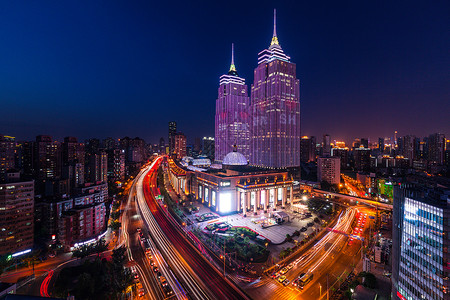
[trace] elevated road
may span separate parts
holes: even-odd
[[[337,197],[343,198],[349,200],[362,202],[360,203],[367,205],[371,207],[378,207],[378,209],[387,210],[392,211],[394,205],[383,203],[378,202],[371,199],[355,196],[344,194],[332,192],[327,191],[318,189],[312,189],[312,193],[325,194],[331,195]]]
[[[157,170],[161,162],[162,158],[158,157],[143,173],[137,181],[137,202],[143,218],[156,245],[171,267],[186,292],[187,298],[198,299],[247,299],[246,295],[231,283],[228,279],[223,277],[191,244],[173,222],[162,210],[156,201],[154,196],[157,192],[156,182]]]

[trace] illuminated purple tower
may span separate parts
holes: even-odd
[[[220,77],[220,85],[218,89],[218,98],[216,102],[215,129],[215,159],[221,162],[227,153],[233,151],[233,145],[237,144],[237,151],[241,153],[248,159],[249,153],[249,141],[250,137],[249,130],[249,112],[248,114],[249,104],[248,89],[244,79],[238,76],[234,62],[234,44],[232,44],[232,50],[231,65],[228,74],[225,74]]]
[[[251,87],[251,101],[250,112],[252,120],[250,128],[251,132],[250,161],[251,165],[280,168],[300,165],[300,114],[299,81],[296,77],[296,65],[290,61],[290,57],[284,53],[278,41],[276,30],[276,11],[274,11],[274,27],[272,40],[269,48],[262,51],[258,54],[258,65],[254,71],[254,82]]]

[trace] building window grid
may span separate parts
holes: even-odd
[[[443,264],[443,210],[426,204],[408,199],[406,199],[405,206],[404,232],[402,242],[402,248],[408,256],[402,256],[400,264],[400,272],[401,274],[399,284],[410,292],[404,292],[403,288],[400,288],[409,299],[415,299],[408,295],[411,293],[418,297],[424,298],[426,294],[433,299],[442,299],[443,295]],[[417,248],[413,247],[405,241],[411,241],[420,246]],[[419,273],[422,277],[412,276],[408,269],[412,269],[415,274]],[[418,286],[415,282],[422,283],[424,289]],[[409,257],[417,263],[411,263],[407,258]],[[438,232],[433,233],[431,229],[436,229]],[[426,249],[425,253],[421,251],[421,248]],[[436,236],[429,236],[431,232]],[[418,222],[410,222],[415,219]],[[429,269],[430,266],[435,269]],[[418,238],[422,235],[422,239]],[[431,285],[428,281],[432,281]]]

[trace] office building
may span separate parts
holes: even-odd
[[[448,234],[449,236],[448,220],[450,213],[450,190],[441,187],[410,184],[401,184],[394,187],[392,266],[392,293],[393,299],[450,299],[449,288],[449,270],[447,265],[450,259]]]
[[[335,184],[339,185],[340,181],[340,169],[341,165],[340,158],[336,156],[332,157],[328,156],[326,157],[319,157],[317,160],[317,173],[318,181],[320,182],[324,181],[330,184]]]
[[[0,183],[0,255],[13,254],[33,248],[34,234],[34,181],[20,181],[14,182]]]
[[[251,165],[278,168],[300,166],[300,106],[299,81],[296,77],[296,65],[290,61],[290,57],[286,55],[279,44],[276,28],[276,19],[274,15],[273,36],[269,48],[262,51],[258,54],[258,65],[254,71],[254,81],[251,88],[251,99],[250,112],[252,121],[250,127],[251,135],[250,158]]]
[[[249,121],[250,123],[249,112],[250,101],[248,95],[248,89],[244,79],[238,76],[234,61],[234,45],[232,45],[231,65],[228,73],[221,76],[218,91],[218,97],[216,101],[215,128],[215,160],[222,161],[226,154],[233,150],[233,145],[237,145],[237,150],[245,156],[249,157],[250,142]]]
[[[169,149],[169,155],[173,156],[172,155],[174,150],[175,144],[175,136],[177,132],[177,123],[174,121],[172,121],[168,123],[169,135],[168,133]]]

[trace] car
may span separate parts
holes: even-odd
[[[143,288],[140,288],[138,292],[140,297],[143,297],[145,294],[145,292]]]
[[[311,227],[315,224],[312,222],[311,222],[307,223],[308,228],[309,227]]]
[[[280,277],[279,276],[278,280],[281,284],[283,282],[286,280],[286,276],[284,275]]]
[[[294,263],[290,263],[287,267],[289,270],[293,268],[294,267]]]
[[[158,271],[157,276],[158,280],[162,275],[161,272]]]
[[[141,229],[139,228],[137,228],[137,232],[140,233],[141,231]]]
[[[295,287],[299,286],[298,285],[299,278],[295,278],[297,279],[293,280],[292,285]]]
[[[150,260],[150,265],[153,266],[156,264],[154,262],[151,258]]]
[[[153,270],[156,274],[158,272],[158,268],[159,267],[155,266],[154,265]]]
[[[287,278],[283,283],[284,287],[285,286],[289,285],[290,282]]]
[[[284,274],[288,272],[290,270],[286,267],[285,267],[279,272],[282,274]]]
[[[272,278],[275,279],[279,277],[280,275],[280,273],[278,272],[273,272],[272,274]]]
[[[303,232],[307,231],[307,227],[303,227],[299,230],[302,232]]]

